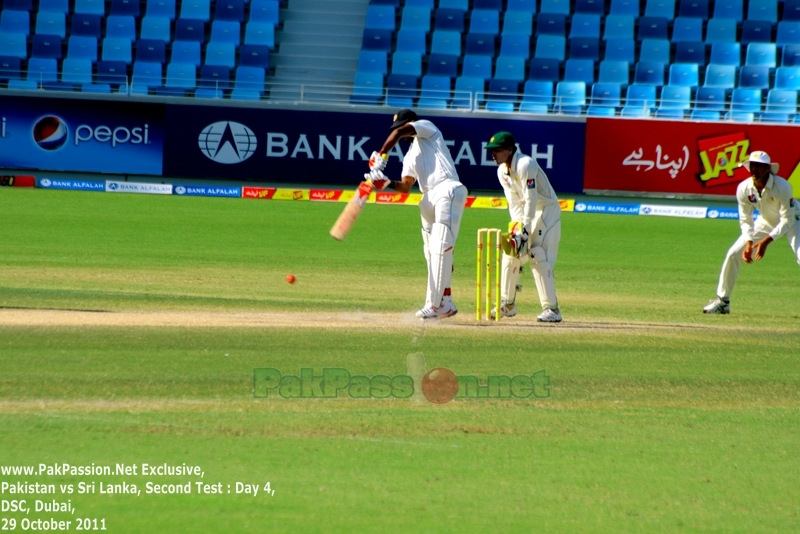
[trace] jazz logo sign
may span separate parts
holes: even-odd
[[[712,187],[738,182],[747,178],[750,173],[745,169],[737,166],[748,158],[750,141],[744,133],[738,133],[700,140],[698,144],[703,173],[698,176],[705,186]]]

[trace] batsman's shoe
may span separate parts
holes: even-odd
[[[558,309],[545,308],[541,314],[537,316],[537,322],[549,322],[556,323],[562,321],[562,317]]]
[[[458,313],[458,311],[456,307],[450,298],[445,298],[442,305],[437,309],[439,318],[444,318],[451,317]]]
[[[515,303],[510,304],[506,303],[502,303],[501,308],[500,306],[501,313],[500,317],[514,317],[517,313]],[[492,319],[496,319],[496,308],[492,308],[490,314]]]
[[[457,309],[451,300],[450,302],[444,302],[439,308],[431,307],[425,307],[416,312],[416,317],[423,319],[441,319],[453,316],[457,313]]]
[[[718,298],[711,301],[708,305],[703,308],[703,313],[708,314],[730,314],[730,303],[729,299]]]

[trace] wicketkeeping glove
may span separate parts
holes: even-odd
[[[371,171],[377,170],[378,171],[383,171],[386,167],[387,162],[388,158],[388,154],[382,154],[378,152],[373,152],[370,157],[369,162],[369,167]]]
[[[364,179],[370,183],[375,189],[380,190],[384,190],[389,184],[391,180],[383,174],[382,170],[372,170],[371,172],[364,175]]]

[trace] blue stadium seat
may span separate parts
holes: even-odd
[[[170,20],[165,17],[156,17],[146,16],[142,18],[141,22],[140,39],[146,39],[161,40],[167,43],[171,41],[171,35]]]
[[[105,17],[105,5],[104,0],[75,0],[74,14],[83,14],[96,15],[101,17]]]
[[[164,41],[158,40],[152,40],[142,39],[137,41],[136,50],[136,61],[147,63],[155,62],[156,63],[162,64],[166,62],[166,47]]]
[[[127,16],[131,16],[138,18],[141,14],[140,4],[139,0],[111,0],[110,15]]]
[[[0,56],[0,81],[7,82],[10,80],[17,80],[21,78],[20,69],[21,63],[19,58],[16,57]]]
[[[462,65],[462,77],[479,78],[485,81],[492,77],[493,58],[491,56],[481,55],[468,55],[464,57]]]
[[[598,82],[603,83],[610,83],[618,85],[622,87],[627,87],[629,83],[629,63],[622,61],[618,61],[607,60],[600,62]]]
[[[466,34],[465,54],[494,55],[496,43],[496,36],[485,34]]]
[[[445,8],[448,9],[457,9],[465,12],[469,10],[469,0],[439,0],[438,5],[439,9]],[[429,3],[431,10],[434,2],[430,0]],[[409,5],[408,0],[405,5]]]
[[[754,42],[758,42],[767,43],[772,42],[772,23],[767,21],[749,20],[745,20],[742,24],[742,31],[740,41],[742,45],[747,45]]]
[[[686,42],[697,42],[703,40],[703,26],[704,22],[702,18],[681,17],[677,17],[674,21],[673,27],[672,40],[673,43]]]
[[[211,18],[210,15],[210,0],[185,0],[181,4],[180,18],[189,19],[200,20],[207,23]]]
[[[723,120],[727,121],[751,123],[755,121],[755,115],[753,112],[733,111],[725,113]]]
[[[706,65],[706,50],[705,44],[701,41],[698,42],[683,42],[677,43],[675,52],[674,61],[681,63],[696,63],[700,65]]]
[[[5,0],[3,5],[3,9],[31,12],[33,8],[33,4],[32,0]]]
[[[131,43],[136,40],[136,23],[134,17],[129,15],[111,15],[106,20],[106,37],[127,39]]]
[[[708,21],[706,31],[706,38],[705,42],[708,44],[723,43],[737,43],[737,22],[733,19],[717,18],[713,18]]]
[[[552,108],[554,95],[554,83],[549,81],[529,80],[525,82],[522,101],[520,107],[520,111],[523,112],[531,106],[544,106],[546,111]]]
[[[386,75],[388,74],[387,57],[386,53],[381,51],[367,50],[360,50],[358,59],[357,70],[363,72],[377,72]],[[257,46],[255,45],[243,45],[246,46]]]
[[[533,13],[525,11],[515,11],[507,10],[505,14],[502,33],[504,35],[514,34],[523,35],[530,37],[533,31]]]
[[[577,13],[595,14],[601,16],[605,15],[605,0],[576,0],[575,5],[574,12]]]
[[[164,17],[171,21],[175,19],[176,9],[175,0],[147,0],[146,12],[145,16],[152,17]],[[218,5],[234,0],[218,0],[216,5]],[[219,8],[217,13],[219,16]]]
[[[536,40],[535,58],[543,58],[556,59],[562,62],[565,58],[565,49],[566,39],[563,37],[552,35],[540,35]]]
[[[592,117],[612,117],[616,116],[616,110],[614,107],[604,106],[599,106],[590,104],[586,111],[586,115]]]
[[[800,90],[800,67],[778,67],[775,72],[774,89],[782,89],[796,91]]]
[[[124,62],[112,61],[104,61],[102,60],[97,63],[97,83],[118,86],[127,86],[128,84],[127,66]]]
[[[761,114],[759,118],[759,122],[768,123],[779,123],[784,124],[789,123],[790,115],[776,112],[769,111],[769,103],[766,108],[764,113]]]
[[[222,91],[226,91],[230,89],[230,68],[220,66],[204,65],[201,69],[198,81],[198,87],[202,88],[211,89]]]
[[[101,36],[101,18],[99,15],[83,14],[76,14],[72,16],[71,36],[81,36],[92,37],[98,40]]]
[[[768,92],[765,110],[766,113],[774,113],[789,114],[793,115],[797,113],[797,92],[793,90],[772,89]]]
[[[243,45],[240,49],[240,66],[248,66],[259,67],[268,72],[270,65],[270,48],[262,45]],[[384,68],[386,59],[385,54],[384,55]]]
[[[197,69],[201,64],[201,56],[200,43],[192,41],[176,41],[172,43],[171,59],[171,63],[178,64],[192,64]]]
[[[499,12],[494,10],[474,9],[472,10],[469,33],[475,33],[499,35]]]
[[[488,111],[509,113],[514,112],[519,92],[519,83],[515,81],[499,79],[494,79],[489,82],[489,91],[487,97],[485,109]]]
[[[753,66],[746,65],[741,68],[739,72],[739,82],[738,87],[743,88],[747,88],[770,89],[769,67]]]
[[[355,73],[353,92],[350,98],[350,102],[354,104],[376,104],[383,99],[384,94],[383,87],[383,77],[380,73],[370,72],[357,72]]]
[[[568,81],[583,82],[588,87],[594,84],[594,63],[592,60],[578,59],[573,59],[571,58],[565,61],[565,69],[563,81]]]
[[[32,46],[31,57],[47,58],[52,59],[61,59],[62,55],[62,39],[56,35],[37,34],[32,36]]]
[[[421,77],[422,75],[422,60],[420,54],[413,52],[395,52],[392,56],[392,66],[391,73],[395,74],[412,75],[410,76]]]
[[[165,87],[177,88],[187,90],[196,88],[196,69],[195,65],[188,63],[182,63],[170,62],[167,67],[167,71],[165,83]]]
[[[661,98],[659,106],[659,110],[667,109],[680,110],[688,110],[691,106],[691,88],[686,86],[677,86],[667,85],[662,88],[661,94]],[[682,114],[681,116],[676,116],[676,118],[683,118]]]
[[[224,95],[223,91],[211,88],[198,88],[194,93],[194,97],[200,99],[223,99]]]
[[[745,88],[739,88],[733,89],[731,100],[731,110],[741,112],[757,113],[761,111],[761,103],[762,93],[761,89]]]
[[[515,56],[511,56],[499,55],[495,62],[495,69],[494,78],[504,80],[522,83],[525,79],[525,66],[527,59],[523,57]]]
[[[634,78],[635,85],[643,85],[664,86],[664,63],[659,63],[643,62],[641,61],[636,64]]]
[[[33,80],[11,79],[8,82],[8,90],[38,90],[39,86],[37,82]]]
[[[57,60],[50,58],[31,58],[28,63],[28,67],[26,79],[29,80],[36,81],[40,85],[49,82],[56,82],[58,78],[58,67]]]
[[[740,47],[739,43],[714,43],[711,48],[710,63],[721,65],[732,65],[738,67],[741,61]]]
[[[434,28],[438,30],[447,30],[463,32],[465,27],[464,16],[464,11],[444,8],[436,10]]]
[[[696,17],[700,18],[704,21],[708,20],[709,16],[709,0],[680,0],[679,15],[681,17]]]
[[[268,22],[276,26],[280,23],[279,10],[279,4],[278,0],[253,0],[250,2],[249,21]]]
[[[696,103],[695,107],[699,109],[719,111],[724,111],[726,108],[726,90],[720,87],[709,87],[705,86],[698,88],[696,96]]]
[[[175,27],[175,40],[186,41],[194,41],[203,44],[205,43],[205,24],[203,21],[196,19],[177,19]]]
[[[68,58],[63,61],[61,79],[62,83],[80,85],[92,83],[92,61]]]
[[[126,39],[108,37],[103,40],[102,49],[102,60],[109,61],[121,61],[127,64],[132,64],[132,51],[131,42]]]
[[[685,117],[685,111],[684,109],[660,107],[656,109],[654,116],[658,118],[666,119],[683,120]]]
[[[800,21],[800,0],[785,0],[783,10],[782,21]]]
[[[95,84],[89,83],[87,84],[82,84],[81,91],[85,93],[106,94],[112,93],[110,85],[106,84]]]
[[[90,59],[93,63],[97,61],[97,41],[94,37],[78,36],[73,36],[69,38],[68,45],[68,50],[67,57],[77,59]]]
[[[403,9],[400,29],[422,31],[426,33],[430,31],[431,23],[431,12],[429,9],[422,7],[408,6]],[[456,14],[460,14],[462,23],[461,27],[443,28],[444,29],[453,29],[459,31],[463,31],[463,12],[457,11],[450,11]],[[392,14],[391,28],[387,20],[383,22],[384,29],[394,29],[394,15]],[[376,7],[388,7],[386,6],[370,6],[371,8]],[[375,19],[379,16],[374,15]],[[376,20],[376,24],[379,22]]]
[[[570,38],[583,37],[587,37],[600,38],[600,16],[593,14],[582,14],[578,13],[572,16],[572,20],[571,29],[569,35]]]
[[[591,94],[590,105],[594,106],[609,107],[616,108],[621,107],[621,90],[619,84],[598,82],[592,85]]]
[[[0,13],[0,32],[9,33],[21,33],[27,35],[30,33],[30,14],[26,11],[20,11],[4,9]]]
[[[713,18],[722,19],[731,19],[737,22],[741,22],[743,19],[743,0],[715,0],[713,14]]]
[[[206,65],[214,65],[227,67],[233,70],[235,63],[235,46],[231,43],[210,42],[206,47]]]
[[[8,33],[0,32],[0,56],[14,57],[22,59],[26,59],[28,57],[27,46],[27,39],[25,34],[17,33]]]
[[[581,114],[586,104],[586,84],[582,82],[560,82],[556,85],[555,102],[554,111],[566,114]]]
[[[426,109],[446,109],[451,98],[451,77],[431,75],[430,74],[422,77],[420,96],[418,103],[418,107]]]
[[[530,61],[530,66],[529,79],[539,81],[546,81],[556,83],[561,80],[560,73],[560,61],[556,59],[546,58],[535,58]]]
[[[536,0],[508,0],[507,6],[507,10],[512,11],[523,11],[532,13],[536,13]]]
[[[432,54],[428,58],[428,66],[427,75],[442,76],[450,78],[455,78],[458,74],[459,57],[454,55]]]
[[[469,108],[475,105],[477,101],[482,100],[484,91],[485,80],[478,78],[467,76],[462,76],[456,79],[454,98],[451,103],[451,108]]]
[[[425,32],[418,30],[400,30],[397,34],[397,42],[396,51],[402,51],[417,52],[421,54],[426,54],[427,50],[426,45],[426,36]],[[385,36],[381,34],[377,34],[371,37],[370,47],[367,47],[367,36],[365,31],[364,43],[361,48],[390,52],[392,45],[392,33],[387,31]],[[374,32],[385,32],[385,30],[371,30]]]
[[[644,62],[668,64],[670,63],[670,42],[664,39],[645,39],[641,44],[639,60]]]
[[[566,16],[570,15],[570,4],[569,0],[541,0],[540,13],[559,14]]]
[[[690,120],[716,121],[720,121],[720,112],[718,111],[709,110],[693,109],[690,115]]]
[[[233,21],[241,24],[244,20],[244,6],[245,4],[243,0],[217,0],[215,10],[215,20],[224,21]],[[156,0],[160,2],[165,0]]]
[[[800,21],[783,21],[778,23],[777,28],[777,32],[775,44],[780,48],[786,45],[795,44],[800,44]]]
[[[433,53],[461,56],[461,37],[459,32],[438,30],[433,32],[432,37],[432,42],[430,52]]]
[[[647,0],[646,3],[644,15],[646,17],[663,17],[670,21],[674,20],[675,12],[675,0]]]
[[[261,97],[256,91],[252,91],[240,89],[235,88],[230,95],[231,100],[241,100],[258,101]]]
[[[37,34],[56,35],[63,39],[66,37],[66,31],[65,16],[63,13],[47,12],[40,12],[36,16],[36,26],[35,30]]]
[[[408,108],[413,107],[417,92],[418,78],[414,76],[391,74],[387,80],[387,98],[386,103],[390,106]]]
[[[669,68],[669,72],[668,85],[676,87],[688,87],[694,89],[698,87],[699,83],[699,68],[698,64],[690,63],[672,63]]]
[[[565,36],[566,26],[566,15],[562,14],[546,13],[542,13],[537,17],[536,32],[536,36],[547,35]]]
[[[636,18],[640,16],[640,4],[639,0],[611,0],[611,3],[609,13],[613,15],[627,15]]]
[[[720,65],[712,63],[708,65],[706,69],[704,87],[721,89],[726,90],[732,90],[736,84],[736,67],[732,65]]]
[[[765,21],[774,24],[778,22],[778,0],[749,0],[748,7],[748,12],[747,19],[753,21]]]
[[[603,40],[614,39],[624,39],[633,40],[634,36],[634,17],[627,15],[608,15],[605,19],[605,27],[603,35]]]
[[[39,0],[39,12],[50,12],[66,14],[70,12],[69,7],[69,0]]]
[[[518,34],[503,34],[501,40],[500,55],[523,57],[528,60],[530,53],[530,37]]]
[[[663,17],[641,17],[639,20],[639,24],[638,41],[642,41],[646,39],[668,39],[668,34],[669,20]]]
[[[570,58],[581,59],[590,59],[597,62],[600,58],[600,49],[599,40],[596,38],[574,38],[570,40]]]
[[[777,54],[776,45],[773,43],[752,43],[747,46],[745,63],[746,65],[765,66],[772,68],[777,67]]]
[[[275,47],[275,36],[274,27],[271,23],[255,22],[250,22],[246,24],[245,33],[244,44],[251,44],[267,46],[274,50]],[[217,23],[216,20],[212,25],[212,37],[213,35],[213,25]]]
[[[238,47],[240,43],[241,28],[239,23],[234,21],[220,20],[213,20],[211,30],[210,42],[216,42],[231,43]],[[259,42],[252,40],[247,44],[260,44],[269,46],[269,38],[272,37],[272,43],[274,46],[274,31],[270,32],[273,28],[270,24],[262,23],[248,23],[246,35],[251,32],[253,27],[257,25],[263,25],[267,31],[264,41]]]
[[[473,9],[482,9],[499,11],[503,10],[503,4],[502,0],[473,0]]]
[[[606,41],[606,45],[604,57],[605,60],[620,61],[625,61],[631,64],[635,62],[635,44],[633,40],[623,39],[610,39]]]
[[[781,65],[784,66],[800,66],[800,45],[787,45],[783,47]]]
[[[631,84],[628,88],[626,94],[625,105],[623,109],[623,115],[634,115],[637,111],[643,113],[638,116],[646,116],[651,110],[655,108],[656,102],[656,87],[652,85]],[[628,109],[628,114],[625,113],[625,109]]]
[[[385,5],[370,5],[367,10],[365,28],[394,31],[396,28],[396,15],[394,7]]]

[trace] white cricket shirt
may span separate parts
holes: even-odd
[[[441,133],[433,123],[427,120],[419,120],[411,123],[416,132],[413,143],[404,157],[402,176],[411,176],[417,180],[420,189],[423,193],[428,191],[445,181],[460,181],[448,148]]]
[[[513,156],[510,166],[506,164],[498,165],[497,176],[502,186],[507,200],[512,221],[521,222],[532,232],[530,224],[535,219],[539,219],[547,228],[551,227],[560,219],[561,211],[557,196],[545,173],[534,159],[517,151]]]
[[[795,222],[800,213],[793,196],[792,186],[782,177],[771,175],[760,195],[751,176],[739,184],[736,194],[739,208],[739,223],[742,230],[742,235],[749,241],[753,241],[754,228],[753,213],[755,209],[759,210],[761,219],[772,228],[769,234],[774,240],[784,235]]]

